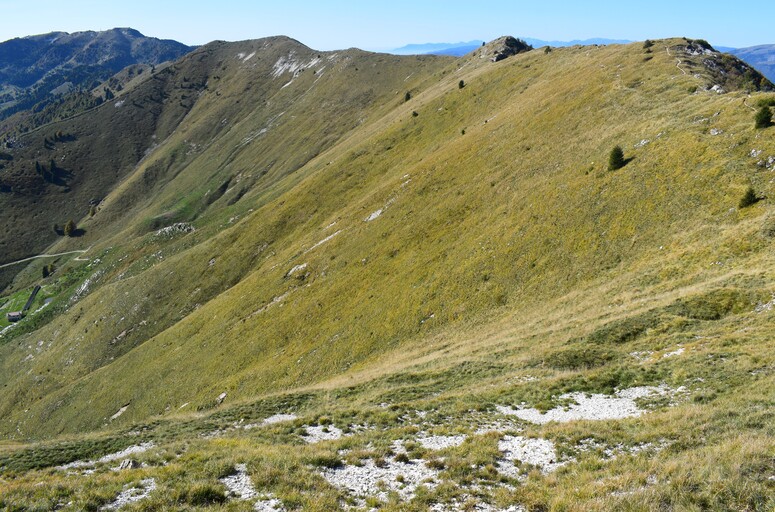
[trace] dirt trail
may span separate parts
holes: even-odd
[[[92,248],[90,247],[84,250],[77,250],[59,253],[51,254],[42,254],[18,260],[0,265],[0,269],[11,266],[17,264],[22,263],[36,259],[43,258],[47,258],[56,257],[73,254],[82,254],[87,252]],[[75,258],[79,261],[87,261],[77,258]]]

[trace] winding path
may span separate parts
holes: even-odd
[[[6,267],[40,258],[44,258],[57,257],[72,254],[82,254],[86,252],[92,248],[90,247],[85,250],[77,250],[59,253],[51,254],[42,254],[30,257],[7,263],[0,265],[0,269]],[[76,258],[80,261],[84,261],[82,260]]]

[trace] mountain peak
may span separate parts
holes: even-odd
[[[523,40],[512,36],[503,36],[488,43],[484,46],[481,54],[482,58],[489,58],[494,62],[498,62],[514,55],[532,50],[532,46],[528,44]]]

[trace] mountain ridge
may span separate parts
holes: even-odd
[[[156,488],[136,507],[180,509],[202,506],[204,499],[246,509],[256,504],[230,498],[226,479],[239,474],[290,509],[327,510],[381,506],[386,510],[462,509],[477,506],[592,510],[668,508],[755,509],[771,506],[768,423],[773,397],[773,241],[772,206],[775,145],[768,129],[754,128],[754,110],[771,100],[772,85],[738,59],[712,51],[705,43],[681,38],[603,47],[573,47],[502,54],[503,37],[459,59],[434,56],[401,57],[351,50],[321,53],[287,38],[205,45],[92,111],[19,136],[8,165],[33,177],[35,158],[69,164],[71,153],[100,147],[87,133],[135,120],[136,141],[120,153],[127,163],[92,217],[82,210],[80,238],[58,238],[49,253],[90,248],[77,258],[61,257],[53,274],[41,279],[42,261],[33,261],[16,274],[0,309],[25,301],[31,285],[44,284],[30,316],[0,333],[0,478],[7,487],[0,505],[51,508],[65,498],[75,507],[97,509],[137,485]],[[632,415],[535,424],[524,417],[574,412],[590,401],[625,403]],[[383,475],[357,492],[332,477],[366,472]],[[536,444],[551,462],[537,469],[519,448]],[[136,465],[112,472],[116,454],[136,447]],[[611,171],[607,159],[616,145],[623,149],[627,165]],[[413,468],[427,468],[434,485],[413,485]],[[49,140],[58,130],[75,138],[65,142]],[[95,181],[102,169],[95,159],[88,175]],[[750,186],[758,201],[741,205]]]
[[[65,90],[91,89],[122,69],[133,64],[157,65],[177,58],[193,49],[175,41],[144,37],[138,30],[129,28],[116,28],[100,32],[90,31],[70,33],[56,32],[13,39],[0,43],[0,120],[14,113],[52,101]]]

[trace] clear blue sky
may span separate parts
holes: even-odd
[[[188,44],[201,44],[217,39],[232,41],[276,35],[288,35],[315,49],[326,50],[355,47],[372,50],[391,49],[410,43],[469,41],[474,39],[491,40],[503,34],[549,40],[567,40],[597,37],[638,40],[677,36],[708,39],[714,45],[739,47],[775,43],[775,0],[737,2],[709,0],[701,1],[671,0],[568,1],[472,0],[287,0],[281,1],[251,0],[97,0],[0,0],[0,41],[21,36],[56,31],[102,30],[115,27],[132,27],[150,36],[175,39]]]

